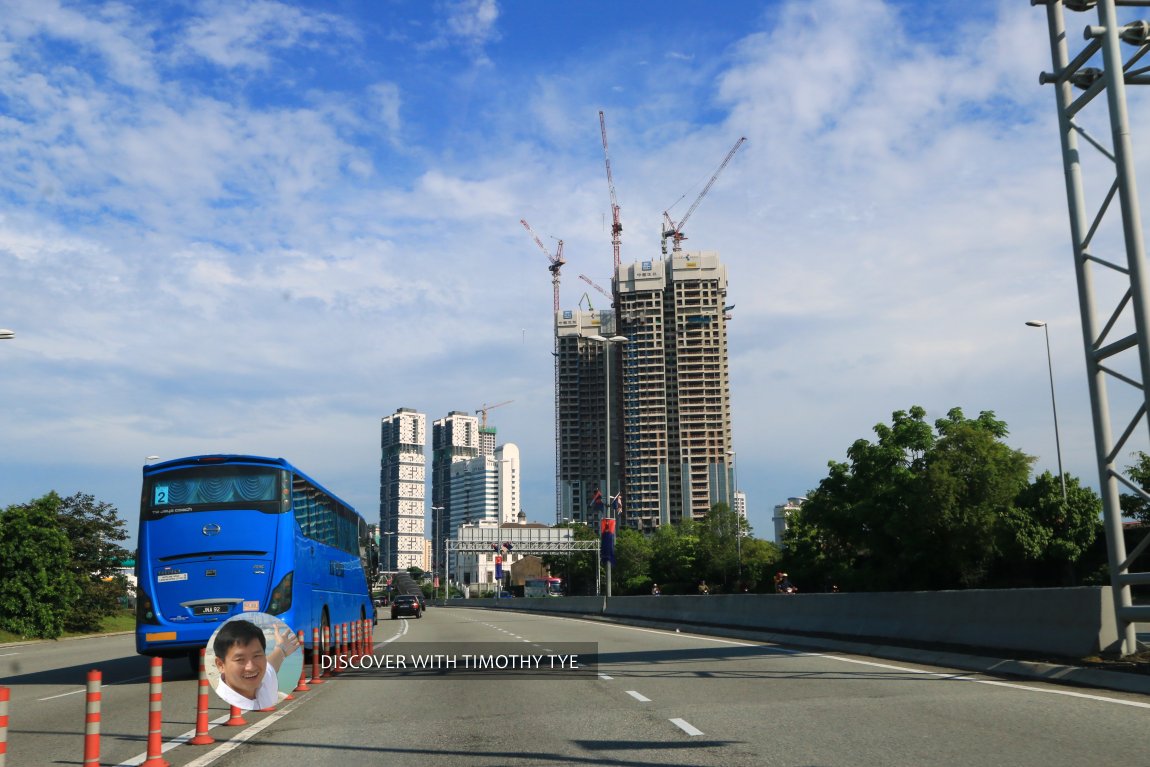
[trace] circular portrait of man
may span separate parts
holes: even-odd
[[[205,655],[205,668],[210,684],[220,698],[229,704],[245,710],[258,710],[272,707],[285,698],[298,682],[302,668],[303,658],[298,637],[284,621],[265,613],[244,613],[228,620],[220,625],[209,640]]]

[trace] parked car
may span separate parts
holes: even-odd
[[[398,618],[400,614],[412,616],[417,619],[421,617],[422,608],[418,599],[412,595],[402,595],[395,597],[391,604],[391,617],[393,620]]]
[[[428,603],[425,597],[422,593],[418,593],[420,594],[415,595],[420,605],[421,610],[426,611]]]

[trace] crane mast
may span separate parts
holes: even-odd
[[[680,221],[675,225],[668,212],[664,211],[664,228],[662,234],[662,252],[666,254],[666,242],[669,237],[673,242],[673,252],[681,252],[681,241],[688,238],[682,232],[682,228],[714,184],[746,139],[741,136],[728,153],[725,158]]]
[[[604,112],[600,109],[599,114],[602,142],[604,152],[612,215],[613,220],[611,232],[612,238],[614,271],[612,275],[617,274],[620,263],[620,250],[622,226],[619,206],[617,202],[616,192],[612,177],[608,146]]]
[[[553,331],[553,355],[555,439],[555,506],[557,522],[561,515],[561,428],[559,416],[560,406],[560,378],[559,341],[557,329],[557,320],[560,303],[560,274],[562,266],[566,263],[563,257],[563,240],[559,239],[555,255],[550,253],[524,218],[520,222],[549,260],[549,270],[552,275],[553,297],[553,311],[552,315]],[[484,410],[484,421],[486,418],[486,411]]]

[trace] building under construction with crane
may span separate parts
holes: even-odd
[[[683,252],[683,226],[746,139],[739,139],[678,224],[664,213],[663,248],[659,256],[622,265],[620,255],[622,224],[611,171],[603,112],[599,112],[612,212],[613,274],[610,309],[558,309],[558,258],[550,255],[555,293],[556,521],[594,522],[602,516],[616,516],[626,525],[649,532],[659,525],[703,516],[717,502],[734,507],[734,481],[727,332],[727,273],[716,252]]]
[[[556,315],[559,405],[558,409],[560,505],[556,517],[589,523],[609,512],[612,498],[621,495],[618,513],[624,524],[644,530],[686,518],[700,518],[718,501],[733,506],[733,463],[727,333],[727,277],[717,252],[678,252],[667,258],[622,265],[615,283],[617,297],[615,310],[564,310]]]

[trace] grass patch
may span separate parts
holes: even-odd
[[[135,626],[135,619],[134,612],[130,610],[122,610],[103,619],[100,631],[93,633],[100,634],[115,633],[134,630]],[[8,631],[0,630],[0,644],[28,641],[38,641],[35,639],[30,639]],[[87,636],[92,635],[93,632],[65,632],[60,638]]]

